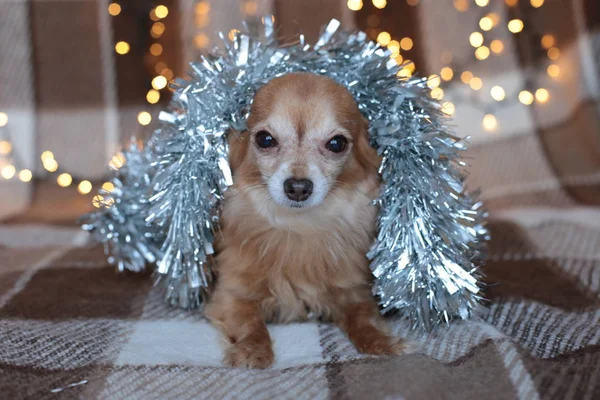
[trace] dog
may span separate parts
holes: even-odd
[[[204,314],[222,332],[226,343],[224,364],[235,367],[267,368],[274,362],[274,354],[266,323],[299,321],[317,317],[337,323],[360,353],[383,355],[402,354],[406,342],[390,335],[371,291],[372,276],[366,254],[375,237],[377,208],[373,203],[378,194],[380,183],[378,171],[380,159],[368,140],[368,122],[361,114],[351,94],[342,86],[327,77],[306,73],[293,73],[273,79],[257,91],[250,110],[246,132],[229,134],[229,157],[234,179],[234,185],[226,192],[222,210],[221,233],[216,245],[216,283]]]

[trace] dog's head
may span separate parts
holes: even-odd
[[[273,201],[281,207],[305,208],[319,206],[335,188],[345,187],[350,188],[370,175],[376,174],[378,159],[374,150],[369,146],[366,120],[361,114],[352,96],[345,88],[326,77],[305,73],[294,73],[274,79],[259,90],[254,99],[248,122],[248,133],[234,135],[230,141],[230,162],[237,179],[258,190],[266,190]]]

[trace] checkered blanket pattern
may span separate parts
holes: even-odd
[[[106,263],[102,248],[86,242],[85,234],[73,227],[15,221],[0,227],[0,324],[0,392],[3,398],[194,399],[266,399],[385,398],[420,399],[447,398],[594,399],[600,391],[600,209],[577,205],[563,189],[532,190],[529,196],[546,198],[547,205],[536,207],[513,207],[513,196],[495,198],[498,208],[492,211],[490,260],[485,267],[489,312],[480,320],[458,322],[431,335],[409,330],[406,320],[391,320],[395,332],[417,344],[415,352],[404,356],[383,358],[358,355],[339,328],[318,322],[271,326],[277,360],[270,370],[229,369],[221,366],[222,348],[217,333],[199,313],[168,308],[147,274],[118,274]]]
[[[0,398],[15,399],[357,399],[598,399],[600,395],[600,168],[598,133],[600,106],[597,79],[600,63],[598,1],[584,0],[584,30],[571,23],[553,24],[570,31],[565,48],[585,48],[581,43],[590,42],[589,57],[574,55],[564,70],[573,71],[556,106],[567,116],[555,121],[557,108],[532,109],[530,122],[522,132],[513,132],[473,146],[466,157],[471,166],[468,185],[483,188],[483,197],[491,213],[490,261],[484,266],[488,311],[481,319],[455,323],[432,334],[409,330],[407,320],[390,319],[395,332],[416,344],[414,353],[396,357],[359,356],[338,327],[318,322],[270,326],[277,362],[270,370],[229,369],[221,365],[223,350],[217,334],[198,311],[188,312],[167,307],[148,274],[118,274],[106,262],[101,248],[87,242],[87,237],[73,223],[78,213],[68,212],[73,202],[54,200],[70,192],[65,188],[35,202],[27,213],[0,226]],[[42,29],[56,3],[63,3],[59,13],[73,12],[90,18],[105,5],[95,1],[14,1],[2,1],[4,26],[13,38],[19,38],[17,26],[36,26],[35,42],[56,38]],[[39,120],[41,147],[48,146],[46,132],[81,129],[67,120],[59,125],[48,122],[62,106],[43,94],[56,92],[43,85],[35,89],[43,107],[53,110]],[[3,101],[30,103],[32,97],[11,74]],[[28,55],[27,51],[16,52],[10,47],[21,42],[0,40],[7,54]],[[37,24],[10,24],[20,15],[36,17]],[[38,49],[47,49],[46,61],[64,63],[52,55],[50,47],[39,44]],[[91,79],[71,77],[74,88],[84,87]],[[43,70],[56,81],[52,68],[40,68],[36,82],[43,82]],[[572,2],[553,0],[547,6],[570,8]],[[93,71],[89,66],[68,61],[78,71]],[[12,59],[0,57],[0,69],[7,70]],[[86,127],[104,128],[87,120]],[[25,70],[19,80],[30,82]],[[67,106],[81,108],[80,100]],[[569,21],[577,19],[565,11]]]

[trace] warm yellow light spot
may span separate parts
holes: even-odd
[[[536,91],[535,96],[536,100],[541,103],[545,103],[549,100],[550,96],[549,92],[547,89],[541,88]]]
[[[152,25],[151,32],[154,34],[158,36],[162,35],[166,29],[164,23],[160,22],[156,22]]]
[[[155,43],[150,46],[150,52],[153,56],[157,56],[161,55],[163,51],[163,47],[162,45],[158,43]]]
[[[537,8],[541,7],[544,3],[544,0],[530,0],[530,5],[531,3],[532,7]]]
[[[160,20],[160,17],[159,19],[155,12],[155,9],[152,9],[149,15],[150,19],[155,22]]]
[[[8,123],[8,115],[4,112],[0,112],[0,127],[6,126]]]
[[[437,87],[433,89],[432,89],[430,93],[431,97],[437,100],[442,100],[444,95],[444,90],[438,87]]]
[[[119,169],[126,163],[126,158],[122,155],[124,154],[119,153],[112,157],[111,161],[109,163],[109,167],[112,169],[118,170]]]
[[[209,3],[206,1],[202,1],[196,4],[195,10],[196,14],[208,14],[210,10],[210,3]]]
[[[107,192],[110,193],[114,190],[114,184],[110,182],[106,182],[102,185],[102,189]]]
[[[455,112],[455,105],[451,102],[444,102],[442,106],[442,112],[443,112],[448,115],[453,115]]]
[[[152,118],[149,112],[143,111],[138,114],[137,119],[139,123],[140,124],[144,126],[148,125],[151,122]]]
[[[481,46],[483,44],[484,40],[484,39],[483,35],[479,32],[474,32],[470,34],[469,41],[471,45],[471,46],[476,47],[476,48]]]
[[[400,42],[400,46],[402,49],[403,50],[408,51],[412,49],[414,44],[412,39],[408,37],[404,37]]]
[[[154,89],[151,89],[147,92],[146,99],[150,104],[156,104],[160,99],[160,92]]]
[[[208,46],[209,42],[209,40],[208,36],[204,33],[199,33],[201,34],[197,34],[194,38],[194,43],[197,48],[204,48]]]
[[[363,1],[361,0],[348,0],[347,2],[347,6],[350,10],[355,11],[359,11],[363,6]]]
[[[559,66],[555,64],[550,64],[552,65],[548,66],[547,71],[548,75],[553,78],[557,78],[560,74],[560,68]]]
[[[414,62],[412,60],[408,59],[406,59],[404,64],[403,66],[411,72],[411,74],[415,72],[416,66]]]
[[[49,151],[45,151],[41,154],[41,158],[42,162],[46,162],[48,160],[53,160],[55,157],[53,153],[54,152]]]
[[[243,6],[243,12],[249,15],[254,15],[256,14],[258,10],[258,6],[256,1],[247,1]]]
[[[0,155],[6,155],[10,154],[12,150],[12,146],[11,142],[5,140],[1,140],[3,141],[0,141]]]
[[[464,71],[461,75],[461,81],[466,84],[469,84],[473,78],[474,77],[471,71]]]
[[[498,86],[494,86],[490,91],[490,93],[493,99],[497,101],[501,101],[505,99],[505,91],[502,87]]]
[[[3,167],[0,173],[4,179],[12,179],[14,176],[16,172],[16,168],[12,165],[11,166],[10,164]]]
[[[493,23],[492,19],[488,16],[484,16],[486,17],[481,18],[479,22],[479,25],[482,30],[487,31],[491,30],[493,27]]]
[[[482,46],[475,50],[475,55],[478,60],[484,60],[488,58],[490,54],[490,51],[488,47],[486,46]]]
[[[156,16],[161,19],[167,17],[169,11],[167,7],[163,5],[160,5],[156,7],[154,11]]]
[[[23,182],[29,182],[32,180],[33,176],[33,175],[31,171],[27,169],[24,169],[19,172],[19,179]]]
[[[475,0],[475,3],[480,7],[484,7],[488,5],[489,4],[489,0]]]
[[[513,7],[517,5],[518,1],[519,0],[505,0],[506,5],[510,7]]]
[[[167,79],[163,76],[161,75],[154,77],[151,83],[153,88],[157,90],[160,90],[165,88],[167,84]]]
[[[440,72],[440,74],[441,78],[445,81],[449,81],[453,79],[454,73],[451,67],[443,67]]]
[[[232,41],[233,41],[236,36],[239,32],[239,30],[235,29],[231,29],[228,34],[229,39]]]
[[[161,71],[161,75],[165,77],[168,81],[172,79],[173,79],[174,74],[172,70],[168,68],[165,68],[165,69]]]
[[[449,64],[452,62],[453,58],[452,52],[446,50],[442,52],[441,57],[441,61],[445,64]]]
[[[555,38],[554,36],[550,34],[547,34],[543,36],[541,40],[541,44],[544,49],[548,49],[554,46],[555,44]]]
[[[121,11],[121,7],[119,4],[115,3],[111,3],[108,8],[108,11],[111,16],[115,16],[119,15]]]
[[[547,53],[548,57],[552,60],[556,60],[560,57],[560,53],[559,49],[555,47],[551,47],[548,51]]]
[[[518,96],[519,100],[522,104],[529,105],[533,103],[534,99],[534,97],[532,93],[526,90],[524,90],[520,92]]]
[[[404,68],[399,71],[398,70],[397,76],[400,78],[409,78],[412,76],[412,72],[407,68]]]
[[[116,43],[115,48],[116,52],[121,55],[127,54],[130,50],[130,45],[126,42],[124,41],[120,41]]]
[[[391,40],[388,44],[387,46],[388,50],[389,50],[395,55],[399,54],[400,50],[400,44],[399,42],[395,40]]]
[[[496,117],[492,114],[488,114],[484,116],[483,121],[483,127],[488,131],[494,131],[497,127],[497,121]]]
[[[73,180],[71,175],[67,173],[62,173],[57,177],[57,181],[58,185],[62,187],[66,187],[70,186]]]
[[[380,9],[382,9],[386,7],[387,3],[387,1],[385,0],[372,0],[373,5],[377,8]]]
[[[391,39],[391,35],[387,32],[385,31],[383,31],[379,33],[377,37],[377,41],[380,45],[384,46],[388,45]]]
[[[483,83],[481,79],[477,77],[475,77],[471,79],[469,83],[470,87],[474,90],[479,90],[483,87]]]
[[[410,6],[414,6],[418,5],[420,0],[406,0],[407,4]]]
[[[441,80],[439,76],[435,74],[429,76],[427,82],[427,86],[431,89],[439,87],[441,83]]]
[[[522,20],[518,19],[513,19],[508,22],[507,27],[508,25],[508,30],[513,33],[518,33],[522,31],[524,27],[524,24]]]
[[[83,195],[90,193],[93,187],[92,186],[91,182],[87,180],[83,180],[85,181],[80,182],[78,186],[78,192]]]
[[[453,4],[454,4],[455,9],[459,11],[460,12],[464,12],[468,10],[469,8],[469,4],[467,0],[454,0]]]
[[[403,55],[398,55],[394,57],[395,60],[398,65],[401,65],[404,61],[403,57],[401,56]]]
[[[502,41],[497,39],[494,39],[490,44],[490,48],[493,53],[498,54],[502,53],[504,49],[504,45]]]
[[[92,201],[93,206],[97,208],[102,208],[104,203],[104,197],[100,195],[95,195]]]
[[[43,162],[43,167],[49,172],[55,172],[58,168],[58,164],[56,160],[52,158],[53,159],[47,159],[44,161]]]

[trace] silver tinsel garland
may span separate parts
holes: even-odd
[[[253,97],[257,90],[272,78],[297,71],[326,75],[350,90],[370,124],[369,134],[373,145],[384,158],[380,169],[384,182],[379,200],[378,237],[368,255],[375,278],[373,290],[385,312],[396,310],[410,317],[414,326],[429,329],[454,318],[466,319],[477,313],[482,299],[477,265],[483,261],[483,251],[487,233],[484,221],[486,216],[480,205],[463,188],[463,163],[458,154],[464,147],[462,140],[452,135],[439,103],[429,97],[425,78],[398,79],[397,74],[400,68],[385,49],[368,40],[365,33],[347,33],[339,31],[339,21],[331,20],[314,46],[306,44],[301,34],[294,42],[282,44],[275,40],[271,18],[265,18],[264,31],[259,34],[238,33],[232,41],[223,39],[224,46],[191,65],[189,80],[176,79],[174,98],[170,111],[159,114],[162,124],[142,149],[133,146],[125,155],[127,161],[112,179],[116,189],[106,197],[108,204],[97,212],[86,217],[85,228],[104,244],[110,260],[122,269],[139,270],[144,263],[154,264],[157,281],[165,286],[167,301],[187,308],[200,305],[210,286],[213,236],[218,233],[219,208],[223,193],[233,182],[227,159],[226,133],[230,130],[243,131]]]

